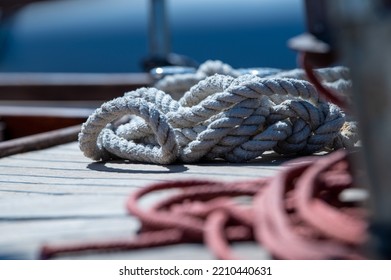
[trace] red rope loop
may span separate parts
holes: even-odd
[[[42,250],[42,258],[52,258],[58,255],[91,251],[131,250],[182,243],[204,243],[220,259],[237,259],[238,257],[229,246],[232,242],[254,240],[269,251],[277,259],[359,259],[364,257],[360,251],[360,247],[367,238],[367,224],[362,206],[340,200],[341,191],[353,187],[346,152],[341,150],[327,156],[307,158],[288,162],[283,170],[271,178],[233,182],[224,182],[209,180],[188,180],[159,183],[150,185],[131,194],[127,202],[127,207],[129,214],[138,218],[142,225],[137,238],[123,241],[112,241],[92,243],[70,244],[61,246],[47,245]],[[145,196],[155,192],[169,189],[175,191],[146,210],[139,205],[140,200]],[[242,198],[250,198],[251,202]]]
[[[328,101],[335,104],[346,111],[350,110],[349,109],[347,102],[347,100],[338,95],[332,91],[323,86],[316,75],[315,74],[313,70],[314,66],[312,62],[308,53],[304,52],[299,54],[301,55],[299,57],[300,63],[304,70],[307,76],[309,81],[313,84],[320,94]]]

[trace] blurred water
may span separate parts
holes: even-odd
[[[148,0],[61,0],[44,2],[31,5],[19,11],[8,23],[1,49],[0,64],[0,71],[65,72],[128,72],[141,71],[140,60],[148,55]],[[173,52],[189,56],[200,62],[209,59],[220,59],[236,67],[254,67],[263,66],[267,67],[290,68],[295,67],[295,54],[286,47],[286,40],[302,32],[304,28],[301,0],[180,0],[168,0],[168,7]]]

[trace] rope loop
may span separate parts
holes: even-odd
[[[86,156],[96,160],[100,159],[105,160],[114,156],[131,160],[164,164],[172,162],[175,159],[178,152],[178,147],[173,129],[167,121],[166,116],[157,109],[155,105],[140,98],[133,98],[127,96],[114,99],[104,104],[91,115],[82,127],[82,131],[79,135],[79,142],[80,148]],[[138,143],[136,140],[142,136],[148,136],[139,133],[133,140],[130,133],[128,139],[120,136],[115,133],[115,127],[109,124],[127,114],[134,115],[143,120],[143,131],[156,135],[156,144],[146,143]],[[139,126],[135,126],[136,131]]]

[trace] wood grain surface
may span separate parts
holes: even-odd
[[[0,259],[36,259],[43,243],[56,244],[71,241],[101,240],[132,237],[138,230],[138,221],[127,215],[124,206],[129,193],[150,183],[176,179],[205,178],[229,181],[275,175],[283,159],[272,156],[242,164],[232,164],[224,162],[206,162],[192,165],[184,164],[171,165],[135,164],[124,161],[106,162],[94,162],[83,156],[76,142],[74,142],[42,150],[0,158]],[[203,245],[186,244],[138,251],[104,254],[85,254],[67,258],[108,259],[209,259],[213,257]],[[239,253],[248,258],[267,258],[265,251],[251,243],[246,243],[235,246]],[[150,196],[142,202],[148,205],[157,198]]]

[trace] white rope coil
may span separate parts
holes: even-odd
[[[121,158],[133,161],[168,164],[178,161],[185,162],[196,162],[203,159],[223,159],[233,162],[241,162],[250,160],[260,156],[266,151],[273,150],[282,154],[307,154],[316,152],[322,149],[334,149],[353,146],[357,139],[357,130],[354,122],[348,122],[343,112],[335,105],[321,101],[313,85],[302,79],[285,77],[281,72],[270,77],[263,78],[252,75],[243,75],[235,77],[217,74],[205,78],[192,87],[177,101],[164,91],[154,88],[143,88],[127,93],[123,96],[105,103],[93,113],[83,125],[79,138],[80,148],[86,156],[95,160],[108,160],[114,158]],[[325,75],[319,72],[319,76],[324,82],[332,84],[339,80],[346,80],[346,68],[330,68]]]

